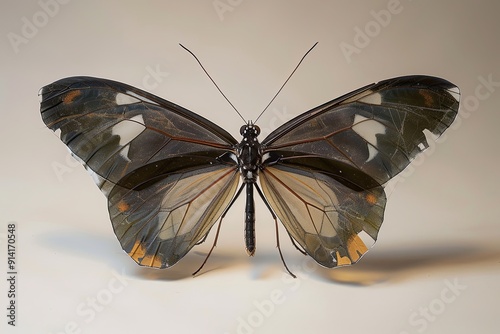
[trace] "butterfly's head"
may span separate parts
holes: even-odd
[[[245,125],[243,125],[240,129],[240,133],[243,137],[241,142],[239,146],[242,150],[245,147],[251,147],[256,149],[259,150],[260,146],[260,144],[258,140],[258,136],[260,133],[260,128],[256,125],[250,121]]]
[[[260,128],[251,121],[248,121],[248,123],[240,128],[240,133],[244,138],[246,137],[250,138],[248,137],[256,138],[260,133]]]

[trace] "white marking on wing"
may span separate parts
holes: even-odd
[[[140,101],[140,100],[132,96],[126,94],[120,93],[118,93],[115,98],[115,101],[117,105],[126,105],[130,104],[139,103]]]
[[[159,104],[149,99],[139,95],[133,92],[129,91],[126,92],[126,93],[131,96],[136,98],[144,102],[147,102],[152,104],[159,105]]]
[[[368,95],[358,100],[361,102],[376,105],[381,105],[382,101],[382,97],[380,93],[375,93]]]
[[[129,145],[125,145],[127,146],[124,146],[122,150],[120,151],[120,155],[126,160],[129,162],[131,161],[129,157],[128,156],[130,146]]]
[[[360,100],[364,97],[367,96],[368,96],[374,92],[370,90],[366,90],[351,97],[342,102],[342,104],[345,104]]]
[[[458,87],[454,87],[449,89],[448,88],[448,92],[455,98],[458,103],[460,99],[460,92]]]
[[[118,93],[115,98],[115,101],[117,105],[125,105],[138,103],[142,102],[146,102],[152,104],[157,105],[159,104],[155,102],[138,94],[131,91],[127,91],[124,93]]]
[[[367,142],[367,146],[369,155],[366,161],[367,163],[374,158],[378,153],[378,146],[376,134],[385,134],[386,130],[385,126],[374,120],[365,117],[360,115],[355,115],[354,122],[355,125],[351,128]]]
[[[112,127],[112,135],[116,135],[120,138],[119,143],[120,146],[127,146],[120,151],[120,155],[129,161],[128,154],[129,149],[128,145],[131,141],[140,135],[145,129],[144,120],[142,115],[137,115],[127,120],[123,120]]]

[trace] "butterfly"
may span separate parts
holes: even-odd
[[[115,233],[123,249],[139,265],[157,268],[172,267],[196,245],[204,241],[214,224],[223,216],[245,188],[246,197],[244,234],[248,255],[255,253],[255,216],[254,189],[260,195],[274,219],[279,218],[295,246],[322,266],[330,268],[356,263],[375,242],[383,220],[386,197],[384,185],[407,166],[428,144],[425,131],[439,136],[451,125],[458,111],[460,93],[457,87],[444,79],[417,75],[393,78],[368,85],[303,113],[282,125],[260,141],[258,125],[250,121],[241,127],[239,141],[222,128],[187,109],[137,88],[115,81],[90,77],[71,77],[60,80],[41,88],[41,113],[44,123],[53,130],[83,164],[107,198],[110,219]]]

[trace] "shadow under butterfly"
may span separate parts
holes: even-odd
[[[295,246],[323,266],[330,268],[356,263],[375,242],[382,223],[386,201],[384,185],[407,166],[414,157],[428,147],[424,130],[439,136],[450,126],[457,115],[460,95],[457,87],[444,79],[419,75],[394,78],[371,84],[305,112],[281,126],[259,142],[259,127],[250,121],[241,127],[239,141],[214,123],[180,106],[134,87],[110,80],[88,77],[71,77],[60,80],[41,88],[41,115],[46,125],[55,132],[87,169],[108,200],[109,215],[116,235],[122,247],[139,265],[157,268],[172,267],[196,245],[204,241],[217,219],[221,222],[228,210],[245,188],[246,192],[245,223],[244,229],[246,248],[249,256],[255,253],[255,223],[254,188],[264,201],[277,225],[276,216],[281,221]],[[199,271],[216,245],[220,222],[214,243]],[[278,251],[282,258],[277,234]]]

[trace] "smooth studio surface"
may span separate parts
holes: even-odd
[[[0,266],[3,275],[0,281],[0,331],[10,333],[123,333],[146,332],[202,333],[288,333],[292,332],[343,333],[496,333],[500,327],[498,316],[500,293],[500,233],[498,227],[498,130],[500,95],[498,3],[494,2],[414,1],[339,2],[241,1],[218,0],[173,2],[85,1],[44,0],[30,3],[1,3],[2,58],[0,83],[2,172],[0,178]],[[200,275],[190,276],[202,263],[215,237],[215,228],[203,245],[197,246],[175,266],[164,271],[138,267],[121,248],[112,230],[105,199],[82,166],[71,158],[63,143],[41,122],[38,89],[65,76],[90,75],[131,84],[189,109],[219,125],[238,139],[242,122],[189,54],[177,44],[181,43],[197,55],[218,85],[246,119],[256,119],[305,52],[316,42],[320,42],[308,56],[259,122],[262,138],[288,120],[312,108],[372,82],[403,75],[420,74],[442,77],[461,87],[461,109],[454,124],[387,187],[388,203],[378,241],[356,266],[327,270],[297,252],[280,226],[281,247],[288,265],[298,278],[293,280],[284,270],[276,246],[275,225],[265,205],[257,198],[256,255],[247,258],[243,242],[244,198],[237,201],[223,223],[217,246]],[[8,254],[9,224],[16,228],[15,254]],[[15,327],[8,324],[11,301],[15,302]],[[9,274],[9,256],[15,260],[15,274]]]

